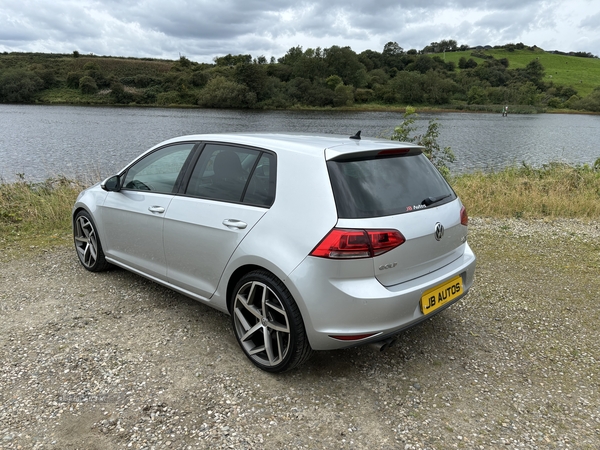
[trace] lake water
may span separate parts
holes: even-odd
[[[289,111],[250,111],[226,110],[98,107],[23,105],[0,105],[0,180],[14,181],[20,173],[29,181],[40,181],[52,176],[62,175],[93,181],[115,173],[142,152],[155,144],[172,137],[188,134],[251,131],[276,131],[341,134],[351,136],[361,129],[363,136],[388,137],[403,118],[401,113],[385,112]],[[451,166],[453,173],[495,170],[524,162],[535,167],[554,161],[576,164],[593,163],[600,155],[600,116],[547,114],[529,115],[510,115],[504,118],[499,114],[453,113],[422,113],[416,123],[419,131],[424,131],[430,119],[437,119],[440,124],[439,145],[451,147],[458,160]]]

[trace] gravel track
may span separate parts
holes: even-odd
[[[303,366],[280,376],[258,371],[243,355],[232,334],[229,317],[118,268],[98,275],[83,270],[70,246],[0,263],[0,448],[5,449],[185,449],[207,448],[260,449],[322,448],[327,449],[514,449],[600,449],[600,223],[570,220],[542,221],[471,219],[469,240],[479,259],[475,285],[468,297],[420,326],[401,334],[395,346],[380,354],[368,347],[317,353]]]

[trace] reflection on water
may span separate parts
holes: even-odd
[[[55,106],[20,105],[0,105],[0,179],[13,182],[17,173],[23,173],[28,180],[36,181],[58,175],[96,180],[116,172],[144,150],[168,138],[188,134],[259,131],[277,131],[340,134],[350,136],[362,129],[362,136],[389,137],[402,118],[402,113],[386,112],[285,111],[259,111]],[[536,167],[555,160],[573,164],[592,163],[599,157],[600,116],[578,115],[513,115],[462,113],[420,114],[416,123],[418,132],[423,133],[430,119],[438,119],[440,126],[439,144],[451,147],[457,158],[451,169],[455,173],[496,169],[523,162]]]

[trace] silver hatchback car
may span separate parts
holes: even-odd
[[[314,350],[336,349],[371,343],[387,346],[399,332],[435,315],[464,296],[472,285],[476,259],[467,242],[468,216],[458,197],[418,146],[386,140],[322,135],[266,134],[217,134],[185,136],[165,141],[145,152],[116,175],[80,193],[73,209],[74,244],[81,263],[89,271],[100,271],[116,264],[231,315],[233,331],[244,353],[258,368],[275,373],[287,370],[304,362]]]

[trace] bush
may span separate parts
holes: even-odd
[[[455,156],[450,147],[441,148],[438,142],[439,132],[439,123],[435,120],[430,120],[425,134],[421,135],[413,135],[416,128],[413,125],[417,116],[415,109],[407,105],[403,118],[403,122],[394,130],[391,139],[396,141],[417,143],[425,148],[424,153],[445,178],[450,178],[450,170],[447,164],[455,161]]]
[[[547,106],[553,108],[559,108],[563,107],[563,103],[561,102],[559,98],[555,97],[551,98],[550,98],[547,103]]]
[[[600,89],[596,88],[593,92],[586,97],[577,101],[573,102],[573,107],[577,109],[584,110],[592,112],[600,112]]]
[[[167,106],[175,104],[178,104],[180,99],[178,91],[169,91],[167,92],[161,92],[156,95],[156,104],[163,106]]]
[[[67,75],[66,81],[67,87],[74,89],[78,89],[79,87],[79,83],[80,79],[85,75],[81,72],[69,72]]]
[[[83,94],[94,94],[98,92],[98,88],[95,81],[92,77],[88,76],[83,76],[79,81],[79,87],[80,89]]]
[[[0,101],[5,102],[12,102],[16,103],[23,102],[29,102],[33,100],[36,93],[42,89],[44,85],[43,80],[34,73],[21,69],[12,69],[4,72],[0,77]]]
[[[374,91],[371,89],[364,89],[360,88],[355,90],[355,101],[359,103],[366,103],[372,100],[372,99],[374,95]]]
[[[256,94],[249,91],[248,87],[234,81],[229,80],[222,76],[217,76],[209,81],[206,86],[199,94],[197,102],[200,106],[218,108],[247,108],[253,106],[256,102]]]
[[[335,87],[333,101],[334,106],[338,107],[343,106],[352,106],[354,102],[354,90],[353,86],[348,86],[340,84]]]

